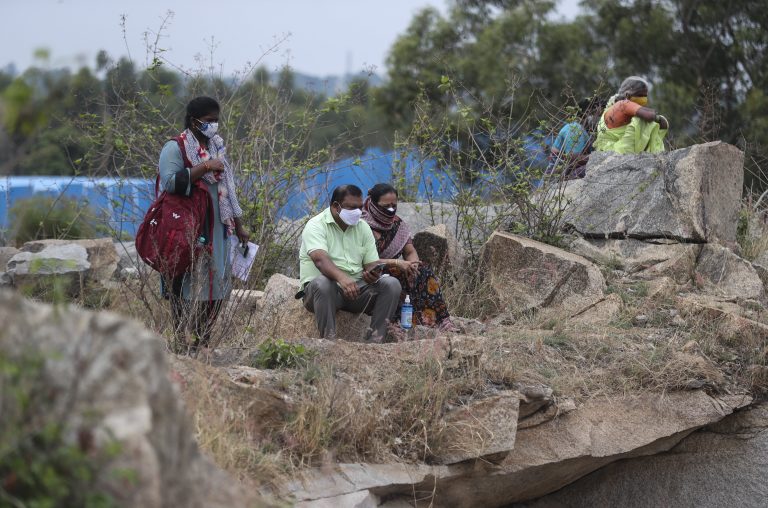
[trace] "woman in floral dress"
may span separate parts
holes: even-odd
[[[454,330],[440,287],[439,282],[432,269],[420,261],[412,242],[411,232],[407,224],[396,214],[398,198],[397,190],[389,184],[379,183],[370,189],[363,206],[363,218],[370,226],[373,231],[378,252],[382,262],[386,263],[385,273],[398,278],[402,285],[401,306],[407,293],[409,296],[414,309],[414,324],[432,327],[438,327],[442,330]],[[399,320],[400,306],[395,317]]]

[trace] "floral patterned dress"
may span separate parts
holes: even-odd
[[[410,298],[414,311],[414,324],[432,327],[450,324],[450,317],[441,290],[439,282],[433,271],[429,266],[422,264],[414,281],[408,278],[405,271],[398,268],[388,268],[384,271],[399,280],[403,288],[400,298],[400,304],[396,313],[396,319],[400,320],[400,310],[407,294]],[[378,230],[374,228],[377,237],[376,241],[377,251],[381,254],[395,237],[402,220],[397,216],[390,230]],[[402,258],[402,251],[395,257]],[[409,239],[407,243],[412,243]]]

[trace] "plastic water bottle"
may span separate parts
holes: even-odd
[[[413,307],[410,301],[409,295],[406,295],[405,300],[402,306],[401,311],[401,327],[404,329],[408,329],[412,328],[413,312]]]

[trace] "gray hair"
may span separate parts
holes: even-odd
[[[623,81],[620,86],[618,91],[618,95],[621,99],[627,96],[634,96],[643,91],[648,91],[650,88],[650,84],[644,79],[638,76],[630,76]]]

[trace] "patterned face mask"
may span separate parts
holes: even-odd
[[[200,124],[199,131],[206,137],[210,139],[217,134],[218,128],[218,122],[201,122],[199,119]]]

